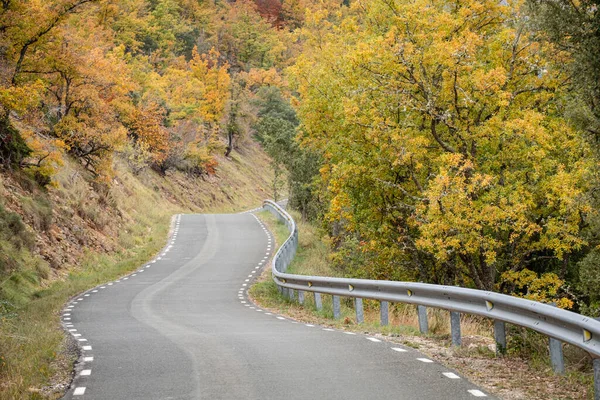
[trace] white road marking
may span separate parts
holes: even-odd
[[[101,289],[105,289],[107,287],[103,286],[101,287],[99,288]]]
[[[309,324],[305,324],[305,326],[309,327],[313,327],[316,325]]]
[[[83,342],[87,342],[87,339],[81,338],[79,339],[78,340],[78,341]]]
[[[124,280],[128,280],[130,278],[126,277],[124,278],[122,279]]]
[[[268,312],[266,313],[264,314],[266,315],[271,315],[273,314]]]
[[[451,372],[444,372],[443,375],[450,379],[459,379],[461,378],[457,375]]]
[[[246,304],[246,301],[241,301],[242,304]]]
[[[277,319],[281,320],[285,320],[285,318],[283,317],[278,316]]]
[[[250,307],[250,305],[248,304],[243,305],[246,307]]]
[[[108,287],[109,286],[113,285],[112,281],[111,283],[108,283]]]
[[[247,276],[249,277],[247,278],[252,278],[253,275],[251,274]]]
[[[84,362],[90,362],[94,360],[94,357],[92,356],[88,357],[84,357]]]
[[[144,272],[143,268],[142,270],[139,270],[138,273]]]
[[[92,346],[88,346],[90,345],[86,346],[82,346],[82,349],[86,351],[88,351],[92,350]]]
[[[398,352],[407,352],[407,350],[402,348],[394,347],[392,348],[391,349]]]
[[[245,283],[241,285],[244,287],[248,285]]]
[[[69,329],[70,332],[75,332],[78,330],[76,329]]]
[[[76,333],[72,335],[75,337],[79,337],[83,335]]]
[[[137,273],[131,275],[133,276],[131,277],[136,276],[137,276]]]
[[[89,370],[82,370],[80,375],[83,376],[87,376],[91,375],[91,370],[87,369]]]
[[[82,395],[84,395],[86,388],[84,387],[77,387],[74,392],[73,394],[77,396]]]
[[[429,359],[425,358],[417,358],[417,360],[418,360],[425,363],[433,363],[433,361]]]
[[[260,309],[256,309],[257,312],[262,312],[262,310]]]
[[[468,390],[468,392],[472,395],[476,397],[487,397],[487,395],[479,390],[474,389],[472,390]]]
[[[255,309],[255,307],[250,307],[250,309]]]
[[[78,301],[85,300],[83,298],[79,298],[77,299]]]
[[[98,292],[98,290],[94,290],[91,292],[96,293]]]
[[[355,333],[351,332],[344,332],[344,334],[351,335],[357,335]]]
[[[68,313],[64,313],[66,314],[63,314],[63,316],[69,316],[72,314]]]
[[[245,279],[245,282],[249,282],[251,280],[249,279]]]
[[[70,321],[72,319],[68,317],[63,319],[66,321]]]
[[[321,330],[326,331],[332,332],[336,330],[329,328],[324,328]]]
[[[90,294],[86,294],[83,296],[88,297],[90,296]]]
[[[375,338],[369,337],[366,338],[366,339],[372,342],[381,342],[381,340]]]

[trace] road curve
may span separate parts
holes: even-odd
[[[64,399],[148,400],[157,399],[436,399],[470,399],[487,396],[476,387],[439,364],[431,362],[414,350],[368,337],[299,323],[259,309],[247,299],[246,290],[274,252],[271,236],[253,214],[230,215],[183,215],[176,218],[176,226],[167,248],[154,260],[128,276],[90,290],[67,304],[62,316],[63,323],[82,348],[82,355],[76,367],[76,376]]]

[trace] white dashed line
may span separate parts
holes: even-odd
[[[244,301],[241,301],[242,304],[246,304],[248,302]]]
[[[75,333],[72,335],[75,337],[79,337],[83,335],[76,333]]]
[[[76,300],[80,301],[85,300],[83,298],[79,298]]]
[[[278,316],[277,319],[281,320],[285,320],[285,318],[283,317]]]
[[[78,330],[76,329],[69,329],[69,332],[75,332]]]
[[[309,324],[305,324],[305,326],[309,327],[313,327],[316,325]]]
[[[451,379],[459,379],[461,378],[457,375],[451,372],[444,372],[443,375],[448,378]]]
[[[88,357],[84,357],[84,362],[90,362],[94,360],[94,357],[92,356]]]
[[[78,341],[83,342],[87,342],[87,339],[81,338],[79,339],[78,340]]]
[[[99,288],[101,289],[105,289],[107,287],[103,286],[101,287]]]
[[[80,375],[83,376],[87,376],[91,375],[91,370],[87,369],[89,370],[82,370]]]
[[[351,332],[344,332],[344,334],[351,335],[357,335],[355,333]]]
[[[68,317],[63,319],[66,321],[70,321],[72,319]]]
[[[86,351],[88,351],[92,350],[92,346],[82,346],[82,349]]]
[[[248,285],[245,283],[241,285],[244,287]]]
[[[418,360],[425,363],[433,363],[433,361],[429,359],[425,358],[417,358],[417,360]]]
[[[91,292],[96,293],[98,292],[98,290],[94,290]]]
[[[84,387],[77,387],[73,393],[75,396],[84,395],[86,388]]]
[[[472,390],[468,390],[468,392],[472,395],[476,397],[487,397],[487,395],[479,390],[474,389]]]
[[[90,294],[86,294],[83,296],[88,297],[90,296]]]
[[[367,337],[366,339],[372,342],[381,342],[381,340],[371,337]]]
[[[407,350],[402,348],[394,347],[395,348],[390,348],[393,350],[397,352],[407,352]]]
[[[329,328],[323,328],[322,330],[324,331],[333,332],[336,330]]]
[[[272,313],[268,312],[266,313],[264,314],[266,315],[272,315]]]

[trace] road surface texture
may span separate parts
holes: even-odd
[[[126,277],[97,287],[79,296],[66,305],[62,318],[64,325],[79,343],[83,353],[76,367],[76,376],[64,399],[148,400],[157,399],[402,399],[470,399],[487,396],[475,386],[414,350],[366,336],[299,323],[258,308],[247,299],[247,288],[272,256],[274,245],[270,234],[252,213],[231,215],[184,215],[175,217],[173,233],[166,248],[151,262]]]

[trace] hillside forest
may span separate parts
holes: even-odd
[[[205,179],[219,173],[221,160],[258,141],[271,157],[273,197],[289,196],[290,204],[306,219],[318,223],[333,254],[330,262],[347,276],[376,279],[409,280],[493,290],[546,302],[594,316],[600,316],[600,218],[598,211],[600,142],[600,13],[598,0],[349,0],[118,0],[1,0],[0,5],[0,160],[3,174],[25,175],[37,189],[50,193],[61,185],[56,178],[67,161],[82,166],[96,191],[108,191],[115,180],[115,162],[125,163],[135,175],[150,170],[167,177],[170,170]],[[2,223],[13,247],[29,246],[18,238],[22,223],[17,214],[3,210]],[[5,254],[0,257],[0,278],[7,279],[19,266]]]

